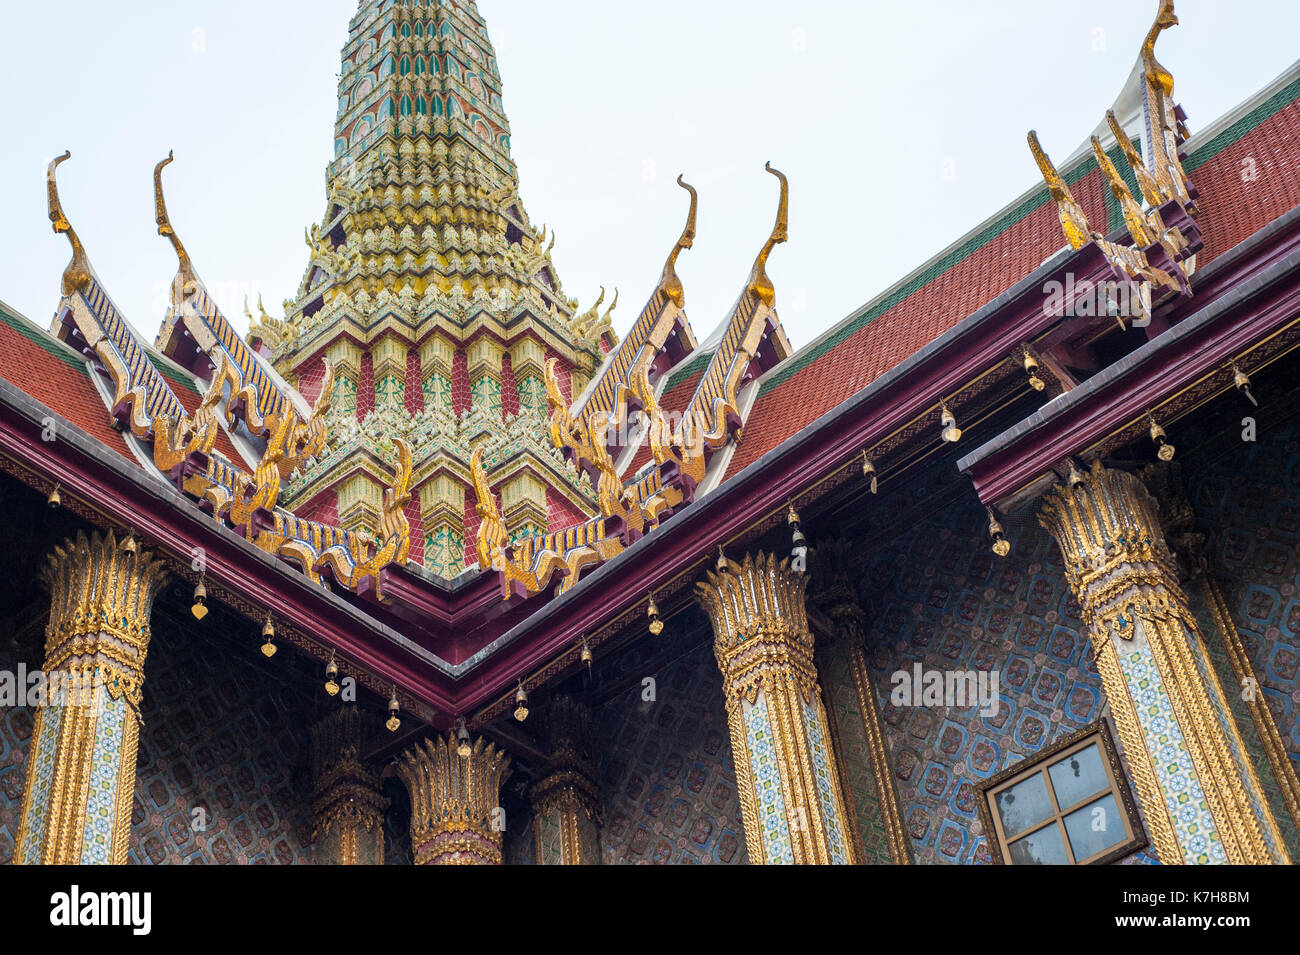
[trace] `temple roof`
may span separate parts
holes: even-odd
[[[728,466],[728,479],[1003,292],[1062,247],[1056,208],[1044,185],[1035,186],[797,352],[759,381],[757,400],[746,427],[745,439]],[[1300,179],[1292,173],[1291,145],[1300,131],[1300,69],[1299,62],[1266,87],[1187,142],[1187,172],[1195,174],[1205,200],[1206,246],[1197,258],[1201,268],[1300,202]],[[1076,197],[1092,219],[1113,230],[1122,224],[1091,155],[1082,155],[1063,171]],[[668,393],[684,393],[704,362],[704,355],[690,357],[670,376]],[[1240,175],[1242,160],[1253,157],[1260,179],[1245,182]]]
[[[1102,173],[1111,161],[1137,189],[1120,143],[1109,140],[1100,154],[1086,153],[1062,164],[1060,175],[1097,234],[1086,248],[1063,249],[1059,202],[1044,184],[1036,186],[802,349],[790,354],[764,263],[785,234],[788,186],[781,173],[776,223],[732,309],[700,345],[685,316],[683,292],[670,266],[694,233],[694,194],[686,228],[626,341],[594,361],[588,377],[557,378],[554,354],[513,352],[510,375],[531,366],[551,405],[549,437],[537,408],[534,456],[588,475],[589,506],[565,509],[552,497],[522,503],[549,525],[544,532],[509,536],[503,512],[515,505],[484,459],[512,467],[509,480],[527,476],[488,425],[456,449],[462,470],[423,474],[430,484],[448,474],[474,489],[471,498],[413,494],[411,448],[393,440],[378,468],[374,511],[382,518],[380,539],[337,526],[338,506],[309,520],[276,502],[280,484],[313,452],[325,456],[331,365],[299,395],[288,376],[266,375],[267,355],[238,337],[209,298],[166,218],[159,185],[158,222],[181,256],[172,307],[160,338],[182,364],[137,339],[112,306],[58,204],[51,168],[51,218],[75,249],[51,335],[0,304],[0,375],[104,446],[122,469],[205,517],[207,533],[257,547],[294,565],[324,602],[348,604],[351,620],[367,624],[345,649],[369,667],[372,683],[401,676],[437,707],[478,705],[521,672],[535,672],[591,621],[566,613],[589,602],[591,613],[622,613],[673,570],[679,577],[712,541],[710,528],[778,466],[787,470],[803,439],[829,441],[836,419],[855,413],[893,383],[926,374],[927,362],[979,345],[984,323],[1027,305],[1026,284],[1065,262],[1105,263],[1097,248],[1120,249],[1125,209]],[[1196,179],[1205,242],[1194,254],[1201,270],[1300,204],[1300,179],[1292,174],[1300,131],[1299,63],[1265,89],[1183,144],[1185,169]],[[375,184],[423,169],[417,161],[403,172],[403,148],[439,161],[435,144],[464,136],[453,125],[402,128],[400,119],[390,141],[397,152],[374,168],[370,200],[332,189],[321,242],[358,210],[400,215],[448,201],[374,192]],[[417,520],[459,523],[480,567],[441,576],[406,561]],[[527,313],[537,335],[562,312],[474,308],[472,296],[437,315],[499,345],[514,319]],[[509,141],[497,138],[444,160],[468,178],[506,175]],[[896,404],[875,427],[905,432],[951,391],[912,381],[915,409]],[[447,1],[424,6],[425,21],[402,12],[392,24],[460,22],[483,52],[471,5]],[[602,430],[610,419],[640,418],[648,437],[644,451]],[[360,14],[345,54],[359,49],[373,20]],[[487,365],[493,356],[447,354],[446,366]],[[470,213],[487,201],[482,189],[450,201]],[[528,222],[510,196],[496,225]],[[829,456],[803,463],[807,481],[833,466]],[[203,450],[192,432],[206,421],[213,425]],[[402,313],[401,295],[391,294],[383,308]],[[240,514],[244,492],[265,496]],[[861,446],[835,449],[840,456],[864,453]],[[376,16],[400,9],[374,2]],[[1014,325],[1001,331],[1013,352]],[[321,281],[347,285],[343,272]],[[411,341],[424,340],[417,320]]]

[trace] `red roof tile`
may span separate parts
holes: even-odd
[[[0,376],[133,463],[138,462],[125,441],[124,436],[111,426],[109,413],[88,375],[83,359],[69,348],[44,331],[5,307],[0,306]]]
[[[936,262],[936,274],[919,276],[923,283],[899,297],[873,314],[869,307],[863,315],[788,359],[767,379],[746,423],[745,440],[731,459],[726,477],[730,478],[936,338],[1024,277],[1064,244],[1054,205],[1045,199],[1045,188],[1036,207],[1004,217],[991,237],[982,234]],[[1300,84],[1289,86],[1199,147],[1185,165],[1200,192],[1201,226],[1206,238],[1197,262],[1201,267],[1300,203]],[[1070,186],[1093,223],[1107,222],[1102,183],[1095,169]],[[1109,227],[1117,227],[1120,221],[1112,215]]]

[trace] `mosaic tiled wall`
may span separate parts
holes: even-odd
[[[601,708],[597,715],[599,771],[604,826],[601,837],[604,864],[739,864],[747,862],[721,679],[709,641],[705,640],[694,649],[670,663],[648,670],[643,676],[655,678],[656,701],[643,702],[640,679]],[[675,620],[663,636],[668,639]],[[630,661],[628,673],[637,669]]]
[[[311,723],[310,694],[286,688],[277,661],[264,662],[257,652],[255,635],[251,633],[247,656],[232,651],[230,643],[205,636],[201,625],[183,630],[156,615],[147,665],[129,853],[130,863],[283,864],[310,862],[310,780],[303,728]],[[0,707],[0,864],[10,863],[33,715],[26,708]],[[36,649],[12,644],[0,639],[0,668],[13,668],[21,658],[29,667],[37,666]]]
[[[13,857],[24,778],[24,761],[30,745],[34,724],[32,711],[24,707],[0,706],[0,864],[9,864]],[[7,632],[0,636],[0,669],[15,672],[19,661],[32,665],[28,654],[21,651]]]
[[[882,803],[882,790],[873,770],[859,699],[851,677],[847,646],[843,640],[818,649],[816,663],[837,744],[842,773],[841,779],[852,814],[862,864],[888,864],[892,862]]]
[[[207,637],[202,626],[178,626],[156,615],[147,664],[130,851],[131,863],[289,864],[310,862],[311,792],[307,730],[313,719],[311,694],[287,677],[288,653],[266,662],[257,649],[256,628],[251,628],[242,654],[228,642]],[[207,824],[206,831],[194,831],[195,810]]]
[[[1100,679],[1090,658],[1077,606],[1065,583],[1059,547],[1034,524],[1016,525],[1012,557],[1001,561],[988,549],[984,514],[963,500],[930,521],[894,539],[867,576],[880,584],[872,600],[880,609],[867,634],[868,656],[904,821],[917,863],[987,863],[991,856],[977,814],[978,782],[1033,754],[1056,739],[1090,723],[1105,711]],[[897,707],[890,702],[891,674],[911,670],[917,662],[925,669],[998,672],[1000,701],[996,715],[984,715],[978,707]]]

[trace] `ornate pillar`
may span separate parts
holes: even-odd
[[[501,513],[509,531],[509,537],[512,542],[531,536],[545,534],[548,523],[547,485],[531,470],[522,470],[501,485]]]
[[[499,803],[500,786],[509,772],[509,756],[481,738],[461,743],[449,736],[435,740],[424,740],[404,754],[398,766],[398,772],[410,792],[412,804],[411,837],[416,864],[501,864],[505,818]]]
[[[1144,816],[1162,862],[1167,864],[1227,862],[1237,864],[1284,863],[1289,861],[1278,827],[1257,779],[1179,582],[1172,554],[1161,531],[1156,504],[1138,477],[1094,464],[1087,475],[1072,474],[1071,487],[1056,485],[1042,506],[1040,522],[1055,537],[1065,557],[1067,579],[1082,608],[1082,618],[1088,626],[1102,681],[1138,790]]]
[[[422,521],[425,535],[424,566],[444,578],[454,578],[465,570],[465,487],[450,473],[440,473],[421,486],[419,492]]]
[[[502,381],[504,348],[498,341],[484,333],[467,347],[467,368],[472,398],[472,409],[492,421],[500,421],[502,417]]]
[[[52,593],[44,659],[45,699],[37,707],[15,846],[15,862],[31,864],[125,864],[134,790],[144,663],[149,643],[152,602],[167,576],[164,564],[138,548],[134,539],[80,532],[49,555],[41,577]]]
[[[445,336],[435,334],[422,343],[420,350],[422,373],[422,385],[425,409],[438,412],[449,417],[453,415],[452,383],[455,347]]]
[[[598,790],[591,750],[592,718],[588,708],[567,697],[556,697],[544,712],[544,732],[548,746],[548,757],[543,776],[532,786],[531,795],[534,811],[533,822],[537,865],[600,865]]]
[[[862,863],[909,864],[913,862],[899,801],[887,757],[881,717],[865,653],[868,614],[860,605],[854,579],[857,557],[851,544],[841,539],[819,543],[814,555],[813,582],[817,589],[813,599],[829,624],[829,640],[817,650],[817,658],[843,783],[849,823]]]
[[[358,390],[361,377],[361,366],[362,348],[349,338],[341,338],[327,347],[326,356],[335,370],[333,405],[343,419],[356,418],[358,403]]]
[[[697,599],[712,621],[715,638],[715,656],[721,669],[748,851],[751,862],[767,864],[849,864],[854,862],[839,771],[831,747],[827,718],[813,662],[813,639],[808,627],[804,597],[807,578],[773,555],[746,556],[742,564],[720,557],[718,570],[696,585]]]
[[[364,766],[361,759],[362,733],[361,718],[356,704],[344,704],[332,714],[319,721],[312,729],[314,843],[319,863],[338,865],[382,865],[384,857],[383,819],[386,802],[381,794],[378,776]]]
[[[546,353],[541,343],[534,338],[526,337],[515,342],[511,351],[512,368],[516,383],[520,414],[530,413],[539,417],[546,417],[547,405],[545,386],[545,373]]]
[[[1196,516],[1183,485],[1180,466],[1176,462],[1151,464],[1142,470],[1142,480],[1159,503],[1162,529],[1186,569],[1198,584],[1213,631],[1217,633],[1234,685],[1242,688],[1241,699],[1254,727],[1294,832],[1300,832],[1300,782],[1288,756],[1287,748],[1265,699],[1225,596],[1212,568],[1205,547],[1206,535],[1195,530]],[[1279,812],[1278,823],[1285,821]]]
[[[374,408],[381,408],[389,406],[404,410],[407,366],[408,343],[392,334],[385,336],[372,346],[371,351],[375,397]]]

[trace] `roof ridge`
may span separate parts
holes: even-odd
[[[759,379],[760,391],[765,392],[779,385],[813,361],[840,344],[875,318],[889,311],[938,278],[1050,199],[1046,185],[1040,182],[903,277],[810,341]],[[1300,61],[1296,61],[1262,90],[1253,94],[1222,115],[1183,146],[1189,157],[1185,167],[1190,173],[1279,110],[1300,97]],[[1072,186],[1097,167],[1095,158],[1085,155],[1061,175]],[[689,357],[679,365],[679,373],[684,374],[691,361]],[[947,264],[937,271],[933,268],[946,260]],[[1040,201],[1029,205],[1039,195]]]

